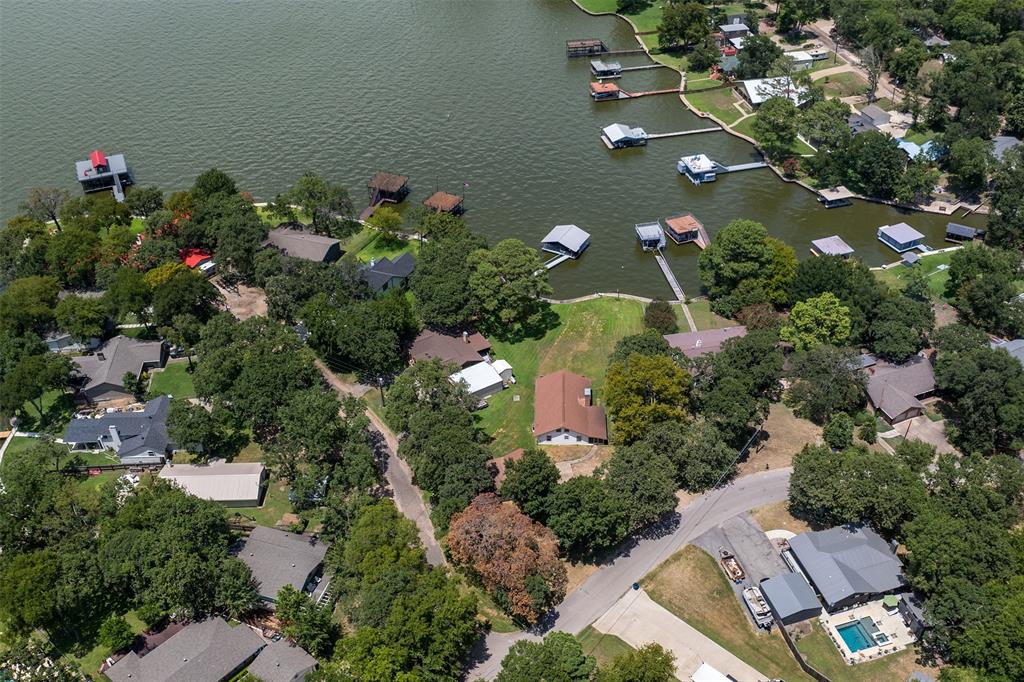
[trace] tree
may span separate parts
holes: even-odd
[[[845,180],[846,184],[863,194],[884,199],[894,198],[898,184],[903,176],[907,163],[907,158],[895,139],[887,135],[872,130],[854,136],[842,153],[841,163],[845,171]]]
[[[730,316],[745,306],[770,301],[769,290],[775,292],[776,298],[783,302],[796,268],[795,257],[786,252],[787,247],[770,238],[763,224],[747,220],[734,220],[717,233],[710,244],[699,256],[698,267],[701,281],[708,290],[716,311]]]
[[[59,233],[62,229],[58,218],[62,207],[70,198],[69,193],[64,189],[49,187],[38,187],[30,190],[28,198],[18,207],[31,218],[44,223],[52,221]]]
[[[105,294],[105,300],[117,318],[123,319],[125,315],[132,314],[140,321],[144,321],[152,299],[152,291],[146,282],[142,273],[132,268],[121,268],[117,273],[112,284]]]
[[[867,92],[868,102],[871,103],[875,101],[877,96],[876,92],[878,85],[884,66],[884,55],[869,42],[867,47],[860,52],[860,59],[868,78]]]
[[[170,324],[176,316],[189,315],[198,320],[205,321],[211,318],[222,299],[220,292],[206,277],[196,271],[187,270],[177,272],[165,281],[154,286],[152,302],[154,320],[159,323]]]
[[[558,560],[558,540],[554,533],[523,514],[511,503],[503,502],[493,493],[477,496],[466,509],[452,517],[448,535],[448,547],[454,561],[464,565],[479,579],[502,607],[514,617],[533,624],[564,597],[567,579],[564,565]]]
[[[448,377],[458,369],[439,360],[421,360],[406,368],[393,383],[387,394],[388,404],[387,417],[390,424],[401,433],[409,428],[409,420],[419,410],[437,410],[445,406],[454,406],[469,410],[476,405],[476,400],[470,396],[463,384],[453,384]]]
[[[607,483],[599,478],[583,476],[572,478],[558,485],[551,499],[548,527],[557,535],[564,550],[572,556],[596,555],[616,545],[629,531],[629,515],[622,500],[612,493]]]
[[[536,250],[517,239],[507,239],[500,242],[492,249],[480,249],[470,255],[469,262],[473,270],[468,282],[477,309],[480,313],[482,327],[498,338],[505,339],[521,337],[543,328],[550,307],[542,298],[552,293],[547,273]]]
[[[87,288],[93,284],[95,277],[95,266],[100,256],[100,238],[96,233],[69,224],[66,229],[53,237],[47,249],[46,258],[51,273],[59,279],[65,286]]]
[[[160,328],[160,335],[170,344],[186,354],[190,371],[193,367],[192,358],[196,345],[200,342],[203,325],[194,315],[188,314],[174,316],[171,326]]]
[[[800,417],[807,418],[819,424],[825,423],[834,413],[852,411],[863,403],[865,379],[859,370],[855,354],[851,351],[827,345],[821,345],[799,354],[795,357],[791,373],[792,383],[786,395],[786,401]]]
[[[203,406],[190,403],[187,399],[179,398],[172,400],[167,419],[168,432],[174,442],[180,447],[194,454],[196,459],[202,461],[216,454],[224,443],[226,438],[221,425]]]
[[[891,57],[888,63],[888,71],[902,84],[909,85],[917,82],[920,69],[928,58],[927,50],[920,39],[912,39]]]
[[[251,574],[249,567],[239,559],[229,558],[223,561],[221,571],[218,577],[216,597],[217,602],[225,611],[228,617],[236,619],[252,610],[258,602],[258,584]]]
[[[95,338],[99,338],[103,335],[108,315],[107,307],[102,299],[86,298],[75,295],[69,295],[58,302],[54,312],[58,327],[69,333],[76,339],[83,342]]]
[[[708,34],[710,27],[710,21],[706,8],[698,2],[684,2],[666,5],[662,12],[662,18],[658,28],[658,34],[659,46],[663,49],[696,44]]]
[[[806,138],[816,145],[820,152],[834,152],[844,147],[852,137],[847,120],[850,113],[848,105],[837,99],[827,99],[813,103],[801,112],[797,120],[800,130]]]
[[[924,203],[929,200],[935,187],[941,178],[941,173],[936,169],[932,168],[928,161],[919,157],[907,165],[905,172],[895,188],[895,196],[898,201],[909,204]]]
[[[915,354],[925,346],[927,336],[934,328],[934,314],[929,302],[913,299],[908,296],[891,293],[885,297],[877,308],[869,329],[869,346],[873,352],[886,359],[895,362],[903,362]]]
[[[991,608],[982,610],[979,620],[970,624],[961,635],[954,640],[952,650],[953,660],[959,664],[970,666],[984,672],[984,677],[977,679],[1010,680],[1024,678],[1024,664],[1018,654],[1024,647],[1024,577],[1017,575],[1006,582],[992,581],[985,586],[986,597]]]
[[[132,187],[126,194],[125,199],[125,203],[132,214],[144,217],[147,217],[163,208],[163,193],[157,186],[148,186],[146,187]]]
[[[783,33],[798,32],[803,25],[814,21],[822,15],[823,9],[823,3],[818,0],[781,0],[777,5],[778,16],[777,21],[778,31]]]
[[[651,425],[664,421],[681,422],[685,417],[692,381],[690,376],[669,358],[662,356],[651,357],[635,354],[629,357],[625,363],[615,363],[608,370],[606,393],[606,404],[614,424],[614,439],[621,444],[630,444],[640,439]]]
[[[680,365],[683,361],[682,354],[670,346],[663,335],[654,330],[648,329],[644,333],[625,336],[617,341],[608,359],[609,366],[616,363],[625,363],[631,355],[636,354],[652,357],[657,356],[670,357]]]
[[[37,355],[28,355],[21,358],[10,373],[4,377],[0,389],[0,406],[6,414],[19,413],[26,403],[32,404],[39,416],[39,423],[42,428],[48,424],[50,416],[44,409],[42,399],[47,391],[63,389],[67,387],[70,381],[72,370],[71,361],[65,356],[52,353],[46,353]]]
[[[660,334],[670,334],[678,332],[678,324],[675,311],[671,305],[667,302],[656,298],[645,306],[644,317],[643,323],[645,328],[654,330]]]
[[[780,338],[793,344],[798,351],[808,350],[823,345],[842,345],[850,338],[850,321],[849,308],[843,305],[834,294],[827,292],[815,297],[799,302],[793,307],[788,321],[780,330]]]
[[[392,245],[400,245],[401,241],[397,234],[403,223],[402,217],[397,210],[389,206],[381,206],[376,209],[368,221],[371,225],[380,231],[380,235],[378,238],[383,244]]]
[[[778,160],[788,155],[797,138],[799,117],[799,112],[795,104],[787,97],[771,97],[759,107],[752,127],[759,144],[765,152],[769,159]]]
[[[628,516],[628,528],[635,530],[656,522],[675,507],[677,502],[675,495],[676,486],[673,473],[673,464],[667,456],[660,454],[643,441],[634,445],[617,447],[605,468],[609,489],[624,500]]]
[[[632,649],[614,658],[609,666],[601,669],[595,677],[595,682],[670,682],[675,679],[675,655],[656,643],[650,643],[638,649]]]
[[[579,641],[570,634],[559,632],[549,632],[540,643],[527,640],[517,640],[502,660],[502,667],[496,678],[496,682],[535,682],[540,679],[549,682],[589,682],[596,669],[596,660],[591,656],[584,655]]]
[[[44,335],[54,320],[54,312],[60,287],[57,281],[50,277],[33,276],[13,280],[0,295],[0,327],[19,336],[29,331]]]
[[[276,205],[295,204],[311,217],[314,231],[340,238],[351,232],[351,228],[344,226],[350,220],[346,217],[353,213],[353,206],[347,190],[343,186],[332,183],[311,172],[305,172],[285,194],[274,200]]]
[[[737,76],[742,79],[753,79],[765,77],[776,61],[783,55],[783,51],[768,35],[762,34],[751,35],[744,38],[744,49],[740,51],[738,57],[739,63],[737,71]]]
[[[212,168],[197,176],[190,191],[190,195],[198,204],[218,195],[236,195],[238,191],[233,179],[225,173],[216,168]]]
[[[706,71],[718,64],[721,57],[721,53],[714,39],[711,35],[707,35],[699,41],[688,57],[689,68],[696,71]]]
[[[1004,157],[1004,162],[994,174],[994,191],[990,203],[991,211],[989,216],[986,238],[989,244],[1019,251],[1024,249],[1024,153],[1011,149]]]
[[[38,627],[47,628],[54,624],[59,612],[58,599],[55,589],[40,590],[39,585],[54,585],[59,579],[57,559],[48,549],[14,555],[0,570],[0,611],[7,627],[15,633],[25,634]]]
[[[542,450],[532,448],[525,451],[520,459],[511,461],[506,465],[505,476],[499,491],[502,497],[514,501],[525,514],[536,521],[543,523],[547,519],[551,497],[559,482],[560,474],[556,466]]]
[[[100,627],[98,635],[99,642],[104,646],[110,649],[112,653],[116,653],[130,647],[134,641],[136,636],[131,626],[123,617],[114,615],[108,618],[104,621]]]
[[[932,464],[936,457],[936,449],[933,445],[914,439],[902,439],[895,448],[895,456],[899,459],[911,470],[918,473],[922,473]]]
[[[645,441],[654,451],[667,457],[672,463],[678,485],[689,492],[701,492],[712,487],[733,474],[736,456],[735,451],[726,443],[720,431],[707,419],[699,418],[682,428],[669,422],[658,424],[651,428],[645,437]]]
[[[285,585],[277,594],[278,609],[277,613],[283,625],[283,633],[292,639],[310,654],[320,658],[329,656],[338,633],[338,627],[331,617],[331,608],[327,605],[319,606],[306,594],[297,590],[290,585]]]
[[[832,416],[826,424],[823,430],[823,437],[826,443],[834,450],[841,450],[850,447],[853,442],[854,421],[849,414],[841,412]]]
[[[971,194],[975,194],[983,190],[988,185],[988,173],[991,162],[991,141],[979,138],[962,138],[954,141],[950,146],[945,160],[956,186],[960,191]]]
[[[468,323],[474,315],[474,299],[468,283],[473,272],[469,259],[471,254],[487,245],[483,238],[468,232],[459,220],[459,230],[450,236],[431,237],[429,241],[421,244],[416,267],[411,276],[409,286],[415,298],[417,311],[426,324],[444,327],[457,327]]]

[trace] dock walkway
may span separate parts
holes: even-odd
[[[721,131],[723,129],[719,126],[690,130],[678,131],[662,133],[654,133],[648,134],[647,139],[657,139],[691,135]]]
[[[655,258],[672,291],[676,298],[675,302],[681,306],[684,316],[691,331],[697,331],[698,329],[686,303],[685,295],[678,281],[669,266],[660,249],[655,252]]]
[[[620,72],[624,73],[624,72],[644,70],[660,68],[670,68],[665,65],[661,64],[652,64],[650,65],[645,65],[621,68]]]
[[[765,168],[769,166],[765,161],[755,162],[728,166],[718,163],[718,172],[721,173],[736,172],[760,168]]]
[[[562,263],[572,258],[572,256],[567,254],[562,254],[544,263],[545,269],[549,270]]]

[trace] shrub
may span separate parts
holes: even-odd
[[[128,648],[134,641],[135,635],[129,623],[122,616],[111,616],[100,626],[98,639],[100,643],[105,646],[110,648],[112,652],[117,652]]]
[[[840,412],[834,415],[825,426],[823,430],[823,438],[828,445],[835,450],[843,449],[852,445],[854,424],[852,419],[849,414]]]
[[[652,329],[662,334],[670,334],[678,332],[678,325],[676,315],[672,307],[668,302],[656,299],[652,301],[646,306],[643,321],[645,328]]]

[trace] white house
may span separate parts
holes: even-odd
[[[537,378],[535,388],[535,412],[533,430],[538,444],[567,445],[598,443],[607,443],[607,425],[604,411],[601,407],[593,405],[591,383],[588,378],[564,370]]]
[[[498,369],[490,363],[481,362],[463,369],[456,373],[450,375],[450,381],[454,384],[463,383],[470,395],[481,400],[497,393],[504,389],[504,380]],[[505,361],[497,361],[502,363],[501,367],[511,376],[511,366]]]

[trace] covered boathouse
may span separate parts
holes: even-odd
[[[591,235],[574,224],[556,226],[542,239],[542,250],[557,255],[577,258],[589,247]]]
[[[904,222],[902,222],[892,225],[886,225],[879,228],[877,234],[877,238],[891,248],[899,253],[917,248],[922,245],[925,238],[924,235]]]
[[[379,171],[373,177],[367,185],[371,206],[384,201],[395,203],[403,201],[410,191],[408,184],[408,176],[400,175]]]
[[[461,215],[464,211],[464,197],[447,193],[442,191],[437,191],[422,202],[424,206],[438,213],[448,213],[454,215]]]
[[[660,250],[666,245],[665,235],[660,222],[648,222],[646,223],[640,223],[635,225],[635,231],[639,242],[644,250]]]
[[[697,154],[681,157],[677,165],[677,170],[688,177],[694,185],[699,185],[706,182],[716,182],[718,165],[705,154]]]
[[[945,233],[945,240],[954,243],[962,243],[976,240],[980,240],[984,238],[984,231],[961,224],[950,222],[947,226]]]
[[[575,40],[566,40],[566,55],[568,58],[600,55],[608,51],[602,40],[598,39],[579,39]]]
[[[596,82],[590,82],[590,88],[591,96],[597,101],[624,99],[629,97],[614,83]]]
[[[852,204],[851,199],[857,195],[844,186],[838,186],[833,188],[827,188],[819,190],[818,195],[818,200],[828,209],[848,206]]]
[[[85,193],[107,190],[112,190],[115,198],[119,203],[124,201],[124,187],[133,184],[134,180],[123,154],[115,154],[108,157],[101,150],[95,150],[90,153],[89,158],[76,162],[76,173],[78,181]]]
[[[677,244],[694,243],[703,250],[710,242],[708,235],[703,225],[692,213],[685,212],[665,218],[665,233]]]
[[[621,76],[622,68],[620,63],[616,61],[591,60],[590,65],[592,74],[596,77],[601,78],[617,78]]]
[[[608,148],[617,149],[646,145],[648,140],[648,135],[644,129],[639,127],[631,127],[624,124],[614,123],[602,129],[602,139]]]
[[[827,237],[811,241],[811,252],[816,256],[836,256],[847,259],[854,253],[854,249],[837,235]]]

